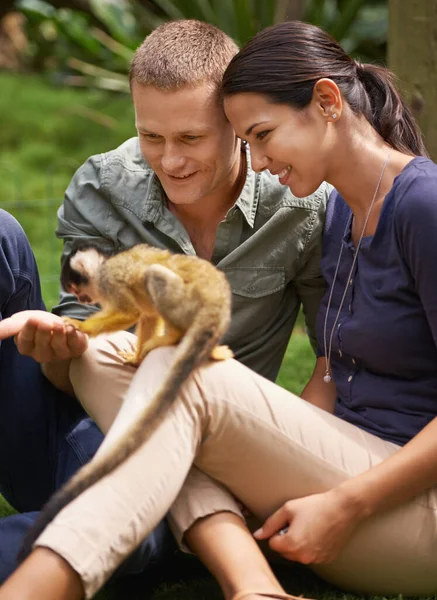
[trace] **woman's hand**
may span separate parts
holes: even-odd
[[[362,520],[358,507],[354,506],[340,490],[334,489],[327,492],[289,501],[267,519],[264,525],[254,535],[258,540],[269,539],[269,546],[287,559],[305,564],[328,563],[334,560],[343,549]]]
[[[81,355],[87,349],[88,339],[86,335],[69,326],[65,326],[63,319],[49,312],[34,310],[30,310],[17,313],[0,322],[0,340],[14,336],[17,347],[21,354],[31,357],[39,363],[67,360]]]

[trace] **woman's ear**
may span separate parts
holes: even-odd
[[[314,87],[312,100],[323,117],[329,122],[337,121],[341,116],[343,108],[343,105],[341,93],[336,83],[328,78],[322,78],[317,81]]]

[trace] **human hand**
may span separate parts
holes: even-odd
[[[293,500],[287,502],[267,519],[262,528],[253,534],[258,540],[269,539],[269,546],[287,559],[305,564],[329,563],[337,557],[351,537],[361,521],[361,516],[351,502],[334,488],[330,491]]]
[[[70,325],[66,325],[61,317],[48,312],[35,310],[19,312],[0,322],[0,340],[14,336],[18,350],[22,355],[29,356],[40,363],[44,363],[67,360],[82,355],[88,347],[88,337]]]

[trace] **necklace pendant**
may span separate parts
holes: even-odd
[[[328,371],[326,371],[325,376],[324,374],[323,381],[326,383],[330,383],[332,380],[331,376],[330,376]]]

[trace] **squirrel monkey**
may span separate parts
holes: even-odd
[[[64,321],[92,337],[101,334],[129,328],[136,324],[137,348],[135,354],[121,353],[126,363],[138,366],[148,352],[159,346],[172,345],[178,342],[192,322],[200,304],[208,304],[215,300],[220,301],[220,293],[213,299],[220,285],[226,286],[226,293],[231,294],[225,276],[208,262],[193,256],[176,254],[144,244],[140,244],[117,254],[112,250],[91,242],[78,244],[65,259],[61,273],[61,284],[65,290],[74,294],[81,303],[99,303],[103,309],[82,321],[64,317]],[[211,358],[221,360],[232,357],[232,353],[227,346],[214,346],[211,351]]]
[[[68,318],[64,320],[91,336],[128,328],[137,323],[138,344],[135,353],[125,356],[126,361],[137,365],[150,350],[159,346],[179,343],[175,352],[173,361],[163,382],[134,424],[126,430],[116,443],[79,470],[63,487],[52,496],[43,508],[38,519],[25,540],[20,556],[22,560],[31,552],[33,544],[45,528],[63,508],[84,491],[120,465],[148,439],[161,422],[177,396],[179,388],[199,364],[210,357],[221,361],[233,356],[229,347],[216,345],[229,327],[231,312],[231,291],[225,275],[207,261],[194,256],[175,254],[143,244],[115,254],[90,242],[75,248],[66,259],[61,274],[61,281],[65,289],[77,295],[80,302],[99,302],[103,308],[83,322]]]

